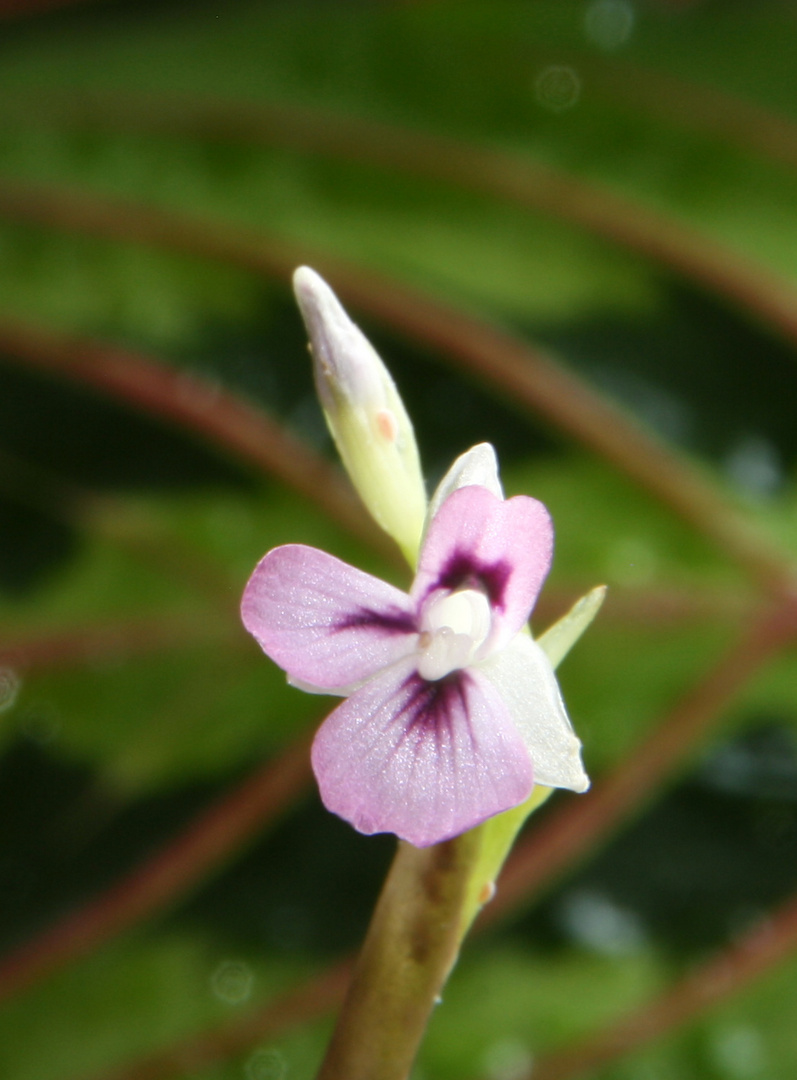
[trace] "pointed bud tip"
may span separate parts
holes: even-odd
[[[325,314],[328,318],[331,311],[337,312],[340,306],[332,289],[318,273],[309,267],[300,265],[295,271],[292,278],[293,290],[301,312],[306,322],[312,321],[316,324]]]
[[[413,430],[391,376],[364,334],[351,320],[332,289],[315,270],[301,265],[293,273],[294,293],[310,339],[316,388],[329,427],[346,469],[369,512],[399,544],[412,562],[415,558],[425,516],[426,497]]]
[[[305,319],[311,317],[316,320],[323,319],[351,326],[351,321],[334,290],[320,274],[308,266],[300,266],[293,272],[292,281],[295,298]]]
[[[292,282],[294,291],[297,297],[304,296],[315,293],[319,290],[329,289],[325,281],[318,273],[308,266],[302,265],[295,270],[292,276]]]
[[[293,273],[293,289],[311,344],[316,361],[322,365],[326,374],[328,369],[334,369],[342,378],[345,368],[351,366],[347,360],[347,356],[356,355],[364,346],[370,350],[363,336],[350,319],[334,291],[318,273],[308,266],[301,266]]]

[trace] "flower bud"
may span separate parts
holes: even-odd
[[[299,267],[293,277],[295,295],[310,338],[316,386],[326,420],[343,463],[364,504],[376,521],[398,544],[411,564],[415,564],[426,512],[426,498],[415,437],[411,423],[390,374],[365,336],[351,321],[329,286],[309,267]]]

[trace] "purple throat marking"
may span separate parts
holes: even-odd
[[[451,701],[456,698],[460,699],[465,707],[465,698],[464,687],[467,676],[462,670],[458,670],[438,680],[428,682],[416,674],[411,676],[404,685],[415,684],[401,712],[406,716],[407,733],[419,727],[438,732],[441,726],[450,727]]]
[[[467,588],[483,591],[487,596],[492,608],[503,609],[506,586],[512,572],[511,564],[504,559],[492,564],[482,562],[466,551],[455,551],[442,568],[437,583],[433,588],[441,587],[452,592]]]
[[[338,621],[332,628],[334,632],[355,628],[370,627],[396,633],[412,633],[417,630],[416,621],[413,614],[396,609],[392,611],[376,611],[362,607]]]

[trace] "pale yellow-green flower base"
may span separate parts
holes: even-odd
[[[520,829],[530,814],[546,801],[554,789],[536,784],[530,796],[523,804],[490,819],[472,832],[479,835],[478,850],[474,860],[468,885],[467,900],[462,915],[463,937],[480,908],[492,894],[494,883]],[[605,587],[598,587],[580,599],[559,621],[554,624],[537,640],[555,669],[593,620],[605,597]]]

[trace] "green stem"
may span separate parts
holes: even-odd
[[[432,1010],[457,959],[461,942],[480,909],[493,895],[495,879],[518,831],[530,812],[546,799],[552,790],[538,785],[525,803],[456,838],[422,850],[401,842],[377,906],[330,1044],[317,1080],[406,1080],[414,1060]]]
[[[473,866],[481,846],[478,829],[424,850],[401,843],[382,892],[321,1070],[317,1080],[406,1080],[433,1007],[455,962],[463,932],[463,918]]]

